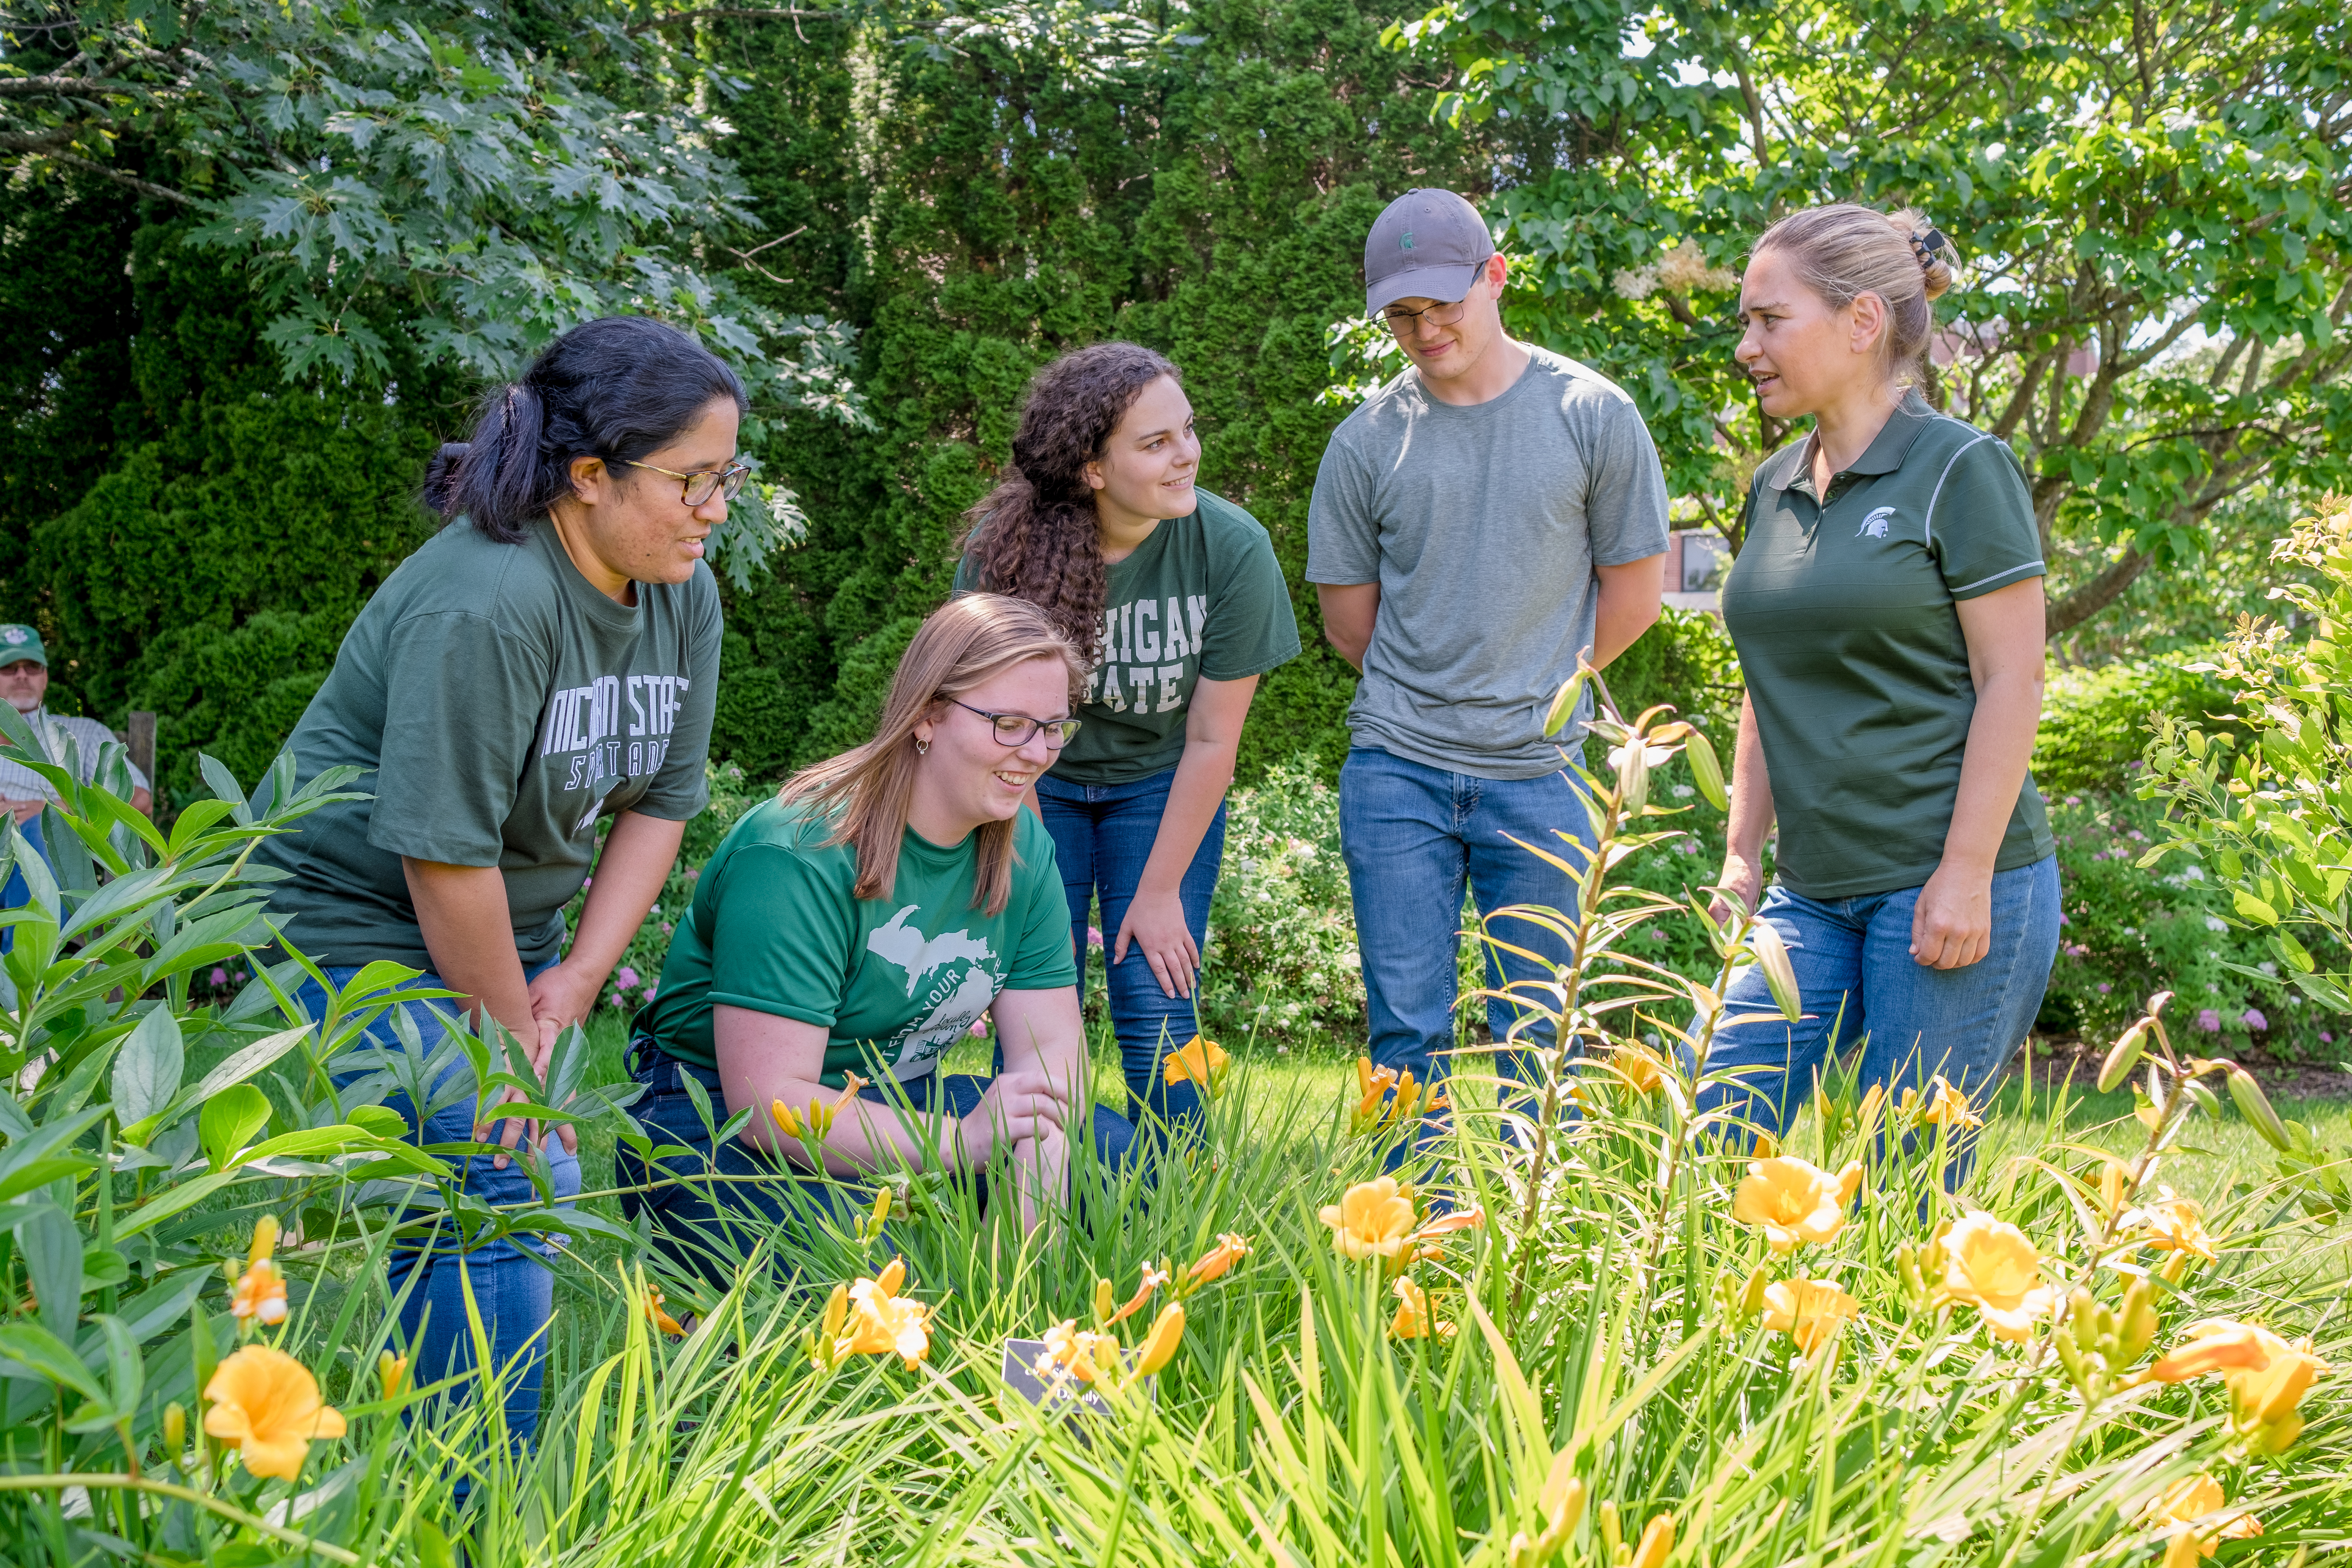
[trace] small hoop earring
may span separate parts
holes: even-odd
[[[919,755],[928,754],[930,748],[930,742],[919,739],[916,742],[916,749]]]

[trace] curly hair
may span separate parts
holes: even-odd
[[[1113,341],[1072,352],[1049,363],[1032,379],[1012,447],[1012,462],[994,489],[968,512],[963,548],[975,556],[976,587],[1021,598],[1039,607],[1090,664],[1099,662],[1106,583],[1092,490],[1083,475],[1086,464],[1103,456],[1113,431],[1141,393],[1160,377],[1179,378],[1179,371],[1166,357],[1135,343]]]

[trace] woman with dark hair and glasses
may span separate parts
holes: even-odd
[[[969,513],[972,524],[954,586],[1011,594],[1042,608],[1092,667],[1079,712],[1086,725],[1034,795],[1055,846],[1078,962],[1086,957],[1090,906],[1099,900],[1111,1010],[1134,1117],[1177,1124],[1198,1118],[1200,1088],[1181,1072],[1171,1085],[1162,1061],[1199,1035],[1194,987],[1223,845],[1224,805],[1241,733],[1260,676],[1300,653],[1296,616],[1266,531],[1243,509],[1195,486],[1202,448],[1175,366],[1150,349],[1117,341],[1076,351],[1045,366],[1031,383],[1002,482]]]
[[[685,824],[708,800],[704,768],[719,658],[722,614],[704,549],[747,472],[734,458],[744,395],[735,374],[688,336],[646,318],[610,318],[573,328],[482,403],[470,442],[442,447],[425,479],[425,501],[450,522],[390,575],[362,613],[288,743],[303,781],[341,763],[364,768],[366,798],[320,811],[257,853],[285,874],[270,901],[287,939],[340,986],[365,964],[386,960],[424,972],[413,988],[455,991],[480,1026],[503,1025],[544,1073],[558,1033],[585,1017],[672,868]],[[472,1369],[467,1283],[502,1376],[509,1436],[528,1441],[538,1419],[540,1367],[551,1306],[552,1241],[497,1240],[469,1248],[448,1226],[394,1246],[390,1275],[423,1383]],[[537,1197],[525,1171],[503,1153],[453,1161],[465,1193],[486,1205],[526,1205]],[[538,1142],[559,1200],[580,1191],[573,1136],[504,1120],[498,1142]],[[469,1095],[423,1117],[422,1142],[461,1142],[486,1136]],[[568,954],[562,910],[591,879],[594,879]],[[429,1055],[442,1037],[425,1005],[404,1003]],[[371,1032],[376,1047],[400,1051],[388,1015]],[[317,1017],[326,1000],[314,981],[295,994]],[[393,1100],[415,1127],[419,1108]],[[596,826],[614,819],[600,855]]]

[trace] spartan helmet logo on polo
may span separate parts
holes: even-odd
[[[1894,507],[1879,507],[1869,511],[1862,521],[1855,537],[1867,536],[1877,539],[1885,539],[1887,535],[1889,522],[1895,512]]]

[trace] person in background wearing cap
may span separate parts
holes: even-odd
[[[1556,740],[1543,733],[1549,705],[1580,660],[1604,668],[1659,617],[1668,535],[1667,489],[1650,435],[1628,395],[1584,364],[1509,338],[1498,315],[1507,267],[1476,210],[1452,191],[1417,189],[1396,199],[1379,217],[1365,246],[1366,310],[1391,331],[1412,364],[1347,417],[1331,437],[1311,497],[1307,578],[1317,585],[1328,638],[1363,675],[1349,711],[1352,744],[1339,780],[1341,828],[1369,1003],[1372,1061],[1426,1082],[1448,1069],[1465,882],[1482,913],[1520,904],[1572,911],[1578,893],[1569,877],[1512,840],[1549,843],[1555,831],[1591,840],[1581,789],[1564,768],[1591,709],[1590,692]],[[1549,1044],[1538,1022],[1504,1001],[1489,1001],[1489,1023],[1499,1044],[1517,1023],[1523,1047]],[[1568,956],[1559,941],[1528,921],[1504,921],[1493,934],[1555,962]],[[1488,947],[1489,984],[1550,979],[1550,967]],[[1501,1072],[1525,1084],[1542,1071],[1524,1048],[1498,1053]]]
[[[0,625],[0,695],[25,718],[52,763],[66,765],[70,736],[78,779],[88,784],[100,766],[102,745],[116,739],[110,730],[90,719],[49,715],[45,705],[49,679],[46,648],[37,629],[25,624]],[[0,801],[29,844],[47,859],[40,812],[59,798],[47,781],[11,755],[0,752]],[[0,908],[20,908],[31,895],[22,872],[12,864],[0,894]],[[131,804],[142,814],[152,811],[151,782],[133,766]],[[13,948],[13,929],[0,935],[0,952]]]
[[[96,775],[102,745],[117,739],[111,731],[94,720],[48,714],[45,703],[50,678],[45,647],[37,630],[27,625],[0,625],[0,697],[15,708],[43,743],[49,761],[64,766],[68,751],[64,740],[69,736],[78,753],[78,777],[86,784]],[[37,842],[38,815],[45,805],[57,803],[57,793],[38,774],[5,755],[0,755],[0,801],[28,837]],[[133,766],[131,804],[143,814],[152,811],[150,781]]]

